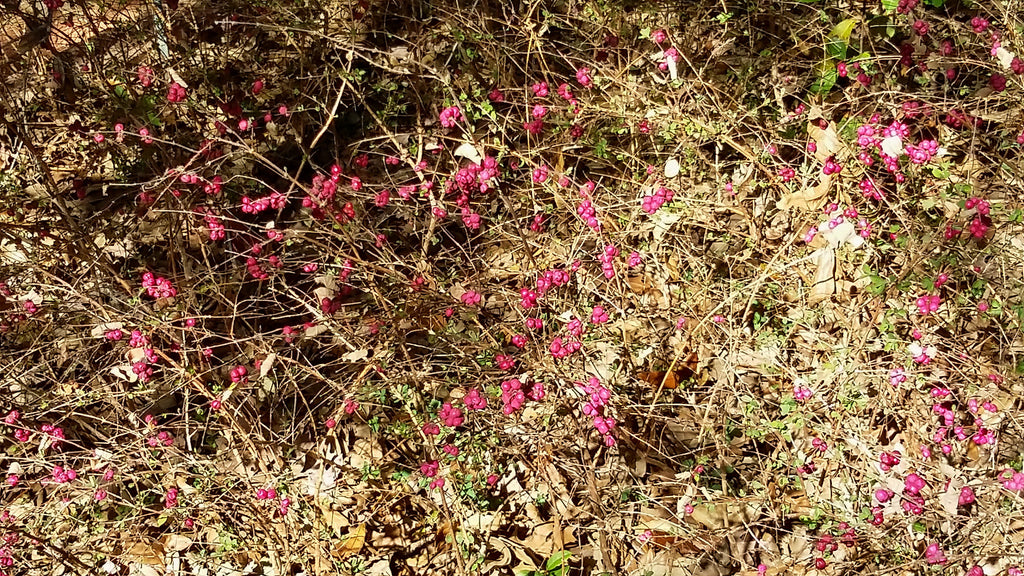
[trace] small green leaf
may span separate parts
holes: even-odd
[[[561,576],[564,569],[564,564],[571,558],[572,553],[568,551],[561,551],[554,554],[549,558],[546,564],[546,571],[553,576]]]
[[[871,282],[867,288],[868,292],[875,295],[879,295],[883,294],[886,290],[887,282],[885,278],[875,275],[871,275]]]

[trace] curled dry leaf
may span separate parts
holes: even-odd
[[[365,543],[367,531],[365,524],[360,524],[351,528],[346,536],[345,536],[334,545],[331,550],[331,555],[339,560],[343,560],[360,553]]]
[[[276,353],[271,353],[260,363],[260,373],[259,371],[260,378],[264,378],[269,374],[277,357]]]
[[[474,163],[478,164],[482,161],[482,157],[474,144],[470,142],[466,142],[458,146],[453,153],[456,156],[465,158]]]
[[[805,188],[785,195],[778,201],[777,205],[780,210],[785,210],[791,208],[811,210],[818,210],[824,205],[828,191],[831,187],[832,181],[832,175],[823,175],[815,187]]]
[[[827,247],[816,250],[815,257],[817,266],[808,300],[808,304],[815,305],[830,297],[836,291],[835,270],[836,263],[835,252],[833,248]]]

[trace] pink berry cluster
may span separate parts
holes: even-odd
[[[468,410],[482,410],[486,408],[487,404],[487,400],[485,396],[481,394],[478,389],[472,389],[463,397],[463,402]]]
[[[616,425],[616,420],[606,415],[606,408],[609,404],[611,397],[611,391],[602,384],[598,378],[591,376],[586,384],[577,383],[577,387],[582,389],[587,398],[582,410],[584,415],[591,417],[593,426],[603,437],[606,446],[612,446],[616,443],[613,431]]]
[[[448,402],[444,402],[438,414],[439,419],[441,423],[450,428],[456,428],[460,426],[464,423],[464,418],[462,410],[454,406]]]
[[[825,162],[823,166],[822,172],[824,175],[828,175],[839,174],[844,168],[838,163],[836,161],[834,157],[829,157]]]
[[[177,82],[172,82],[168,88],[167,97],[168,102],[172,103],[176,103],[184,101],[187,95],[184,87]]]
[[[660,61],[658,63],[659,70],[664,71],[668,70],[673,65],[679,62],[680,58],[678,50],[674,47],[670,47],[665,49],[662,53]]]
[[[178,497],[179,495],[179,489],[171,487],[166,490],[164,500],[165,508],[170,509],[177,507],[179,503]]]
[[[461,295],[460,300],[467,306],[477,306],[481,303],[482,299],[482,295],[475,291],[471,290],[467,290]]]
[[[157,277],[150,270],[143,273],[141,282],[146,291],[147,295],[155,299],[168,298],[172,298],[177,295],[177,291],[168,279],[161,277]]]
[[[174,439],[170,433],[166,431],[160,431],[155,435],[147,438],[147,445],[152,448],[163,446],[168,447],[173,445]]]
[[[524,391],[524,385],[518,378],[514,378],[502,382],[500,386],[504,414],[509,415],[519,410],[527,398],[536,402],[544,399],[546,395],[544,384],[541,382],[534,382],[528,392]]]
[[[580,85],[584,87],[589,87],[592,83],[592,79],[591,72],[590,68],[582,67],[576,70],[576,78]]]
[[[965,486],[961,488],[960,493],[958,497],[958,506],[962,507],[969,506],[976,501],[976,496],[974,491],[970,486]]]
[[[60,449],[66,439],[64,431],[62,427],[47,423],[40,426],[40,431],[47,436],[50,443],[50,447],[56,450]]]
[[[936,541],[928,544],[925,550],[925,558],[928,563],[932,565],[939,564],[945,564],[948,560],[940,546]]]
[[[1012,469],[1008,468],[1002,471],[999,476],[1002,486],[1007,490],[1017,492],[1024,490],[1024,472],[1018,472]]]
[[[571,280],[571,276],[570,272],[563,269],[553,268],[546,271],[538,277],[535,284],[536,288],[536,293],[538,297],[543,297],[551,290],[566,285]]]
[[[549,174],[547,166],[542,164],[533,170],[532,175],[532,181],[539,184],[547,181]]]
[[[553,268],[542,273],[535,282],[535,289],[526,287],[520,289],[520,305],[525,311],[538,306],[539,299],[547,294],[550,290],[566,285],[571,279],[571,273],[576,271],[579,267],[579,262],[573,262],[569,269]],[[543,326],[543,321],[538,318],[527,320],[527,328],[531,330],[540,330]],[[537,325],[531,328],[531,322]]]
[[[553,358],[558,359],[563,359],[579,351],[582,345],[578,340],[574,340],[564,339],[560,336],[555,336],[549,346],[549,350]]]
[[[917,298],[915,302],[919,312],[923,316],[936,312],[939,308],[941,304],[941,296],[937,295],[924,295]]]
[[[458,190],[466,194],[477,191],[483,195],[494,189],[495,182],[501,175],[500,166],[494,157],[488,155],[483,157],[479,163],[470,163],[460,168],[456,173],[453,179],[449,181],[446,187],[446,192],[450,194]],[[457,205],[463,206],[464,202],[456,201]]]
[[[433,460],[425,462],[420,465],[420,471],[425,477],[430,478],[434,478],[438,474],[440,466],[438,461]]]
[[[450,106],[445,108],[440,112],[439,117],[440,124],[445,128],[453,128],[458,122],[464,119],[461,111],[457,106]]]
[[[266,489],[262,488],[256,490],[256,498],[259,500],[273,500],[277,499],[278,494],[275,488],[271,487]]]
[[[500,369],[504,371],[508,371],[512,370],[515,366],[516,362],[515,358],[511,356],[502,354],[497,354],[495,357],[495,363]]]
[[[209,239],[214,242],[224,240],[226,237],[226,229],[221,218],[219,217],[210,210],[204,216],[204,220],[207,230],[208,228]]]
[[[874,178],[868,177],[860,181],[859,188],[862,196],[868,199],[876,201],[880,201],[885,198],[885,194],[884,190],[878,187]],[[868,156],[866,160],[870,160],[870,156]]]
[[[27,429],[23,428],[15,428],[14,433],[15,439],[19,442],[23,443],[28,442],[31,436],[31,432]],[[16,410],[12,410],[4,417],[4,422],[7,426],[14,427],[17,423],[20,417],[20,412]],[[63,430],[58,428],[59,433],[59,437],[51,442],[51,446],[58,450],[60,443],[63,439]]]
[[[243,365],[236,365],[229,373],[229,378],[232,383],[243,383],[247,381],[248,375],[248,369]]]
[[[890,370],[889,377],[890,384],[894,387],[897,387],[901,384],[907,382],[907,372],[902,368],[898,367]]]
[[[857,208],[853,206],[842,208],[836,203],[830,203],[825,207],[824,212],[829,219],[823,223],[822,227],[832,231],[848,220],[855,221],[855,225],[858,231],[858,235],[864,238],[869,238],[874,227],[866,218],[862,218]],[[819,229],[813,227],[805,236],[805,242],[810,243]]]
[[[339,183],[344,176],[341,166],[336,163],[330,167],[330,177],[320,173],[313,176],[308,195],[302,199],[302,207],[310,209],[310,215],[316,220],[324,220],[329,216],[339,223],[344,223],[355,219],[356,215],[355,208],[351,202],[346,202],[339,207],[340,202],[336,202]]]
[[[966,200],[963,216],[969,220],[968,229],[971,237],[980,240],[985,238],[992,224],[990,213],[991,208],[988,202],[977,197],[971,197]],[[959,237],[964,229],[955,227],[953,224],[947,224],[944,234],[944,238],[948,240],[953,240]]]
[[[137,68],[136,77],[139,83],[144,87],[150,87],[155,77],[155,71],[150,67],[142,65]]]
[[[151,343],[151,339],[140,330],[132,330],[129,341],[129,346],[135,348],[148,347]]]
[[[926,481],[916,473],[911,473],[904,479],[904,491],[901,506],[907,513],[914,515],[919,515],[923,513],[924,499],[920,493],[927,485]]]
[[[139,380],[143,382],[149,382],[152,378],[154,374],[154,371],[150,364],[144,361],[139,361],[132,364],[132,370],[134,374],[138,376]]]
[[[849,548],[853,548],[856,544],[857,535],[856,530],[846,522],[840,522],[836,527],[838,534],[827,533],[820,535],[815,543],[815,550],[821,553],[831,553],[836,552],[841,544]]]
[[[525,400],[525,394],[522,389],[522,382],[515,378],[501,382],[500,388],[504,414],[508,415],[513,413],[521,407]]]
[[[611,279],[615,277],[614,259],[620,254],[618,248],[608,243],[602,250],[598,258],[601,263],[602,272],[606,279]]]
[[[881,452],[879,459],[880,463],[879,466],[882,471],[888,471],[900,464],[901,458],[901,453],[897,449],[890,452]]]
[[[581,219],[585,222],[587,226],[596,231],[600,231],[600,224],[596,216],[596,210],[591,200],[589,199],[582,199],[577,209],[577,213]]]
[[[908,156],[914,164],[924,164],[931,160],[938,152],[939,146],[935,140],[923,140],[917,145],[907,145],[905,150]]]
[[[247,196],[243,196],[241,200],[241,211],[248,214],[258,214],[269,209],[278,210],[283,209],[287,201],[287,196],[275,191],[269,195],[253,200]]]
[[[813,391],[808,387],[800,385],[795,385],[793,391],[795,400],[799,402],[805,402],[810,399],[813,395]]]
[[[59,484],[63,484],[73,482],[77,477],[77,473],[73,468],[67,467],[67,468],[57,464],[53,469],[51,475],[54,482]]]
[[[918,6],[920,0],[899,0],[896,10],[898,14],[908,14]]]
[[[662,187],[658,187],[654,194],[644,196],[642,200],[642,209],[647,213],[652,215],[658,211],[664,204],[671,202],[674,196],[674,192],[668,188]]]

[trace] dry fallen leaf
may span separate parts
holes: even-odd
[[[836,261],[834,248],[826,247],[820,249],[815,252],[817,267],[808,299],[809,305],[815,305],[828,298],[835,293],[836,289],[835,272]]]
[[[164,547],[159,541],[152,542],[137,542],[128,550],[127,555],[131,561],[146,565],[163,565]]]
[[[841,150],[841,144],[835,129],[835,122],[828,122],[827,127],[822,129],[820,124],[820,120],[822,113],[819,107],[812,107],[807,117],[811,118],[807,125],[807,133],[809,137],[816,145],[816,149],[814,153],[815,158],[818,162],[823,163],[830,157],[838,154]]]
[[[478,164],[481,162],[482,158],[479,152],[474,144],[470,142],[465,142],[456,148],[453,154],[458,157],[463,157],[474,163]]]
[[[822,175],[821,179],[814,187],[802,189],[785,195],[778,201],[777,205],[780,210],[785,210],[790,208],[816,210],[820,209],[823,206],[832,182],[832,175]]]
[[[186,536],[177,534],[169,534],[161,537],[161,542],[165,550],[169,552],[178,552],[186,550],[192,545],[193,541],[192,539]]]
[[[270,372],[275,361],[277,356],[276,353],[270,353],[261,363],[259,372],[260,378],[266,377]]]
[[[346,536],[341,539],[331,550],[332,556],[339,560],[343,560],[349,557],[360,553],[365,543],[367,530],[365,524],[360,524],[351,528]]]

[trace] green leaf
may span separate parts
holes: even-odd
[[[827,60],[818,66],[818,79],[811,85],[811,91],[816,94],[824,94],[830,91],[835,84],[838,78],[836,67],[834,61]]]
[[[825,51],[827,56],[831,59],[836,60],[845,60],[848,47],[846,42],[838,38],[829,38],[826,43]]]
[[[830,33],[830,37],[837,39],[842,40],[844,44],[848,42],[853,30],[859,20],[855,18],[848,18],[836,25]]]
[[[564,569],[564,564],[571,558],[572,553],[568,551],[561,551],[554,554],[548,559],[545,567],[547,572],[553,576],[561,576]]]
[[[879,275],[872,275],[870,284],[867,288],[868,292],[875,295],[880,295],[886,292],[887,280]]]
[[[894,13],[898,7],[899,1],[897,0],[882,0],[882,6],[886,13]]]

